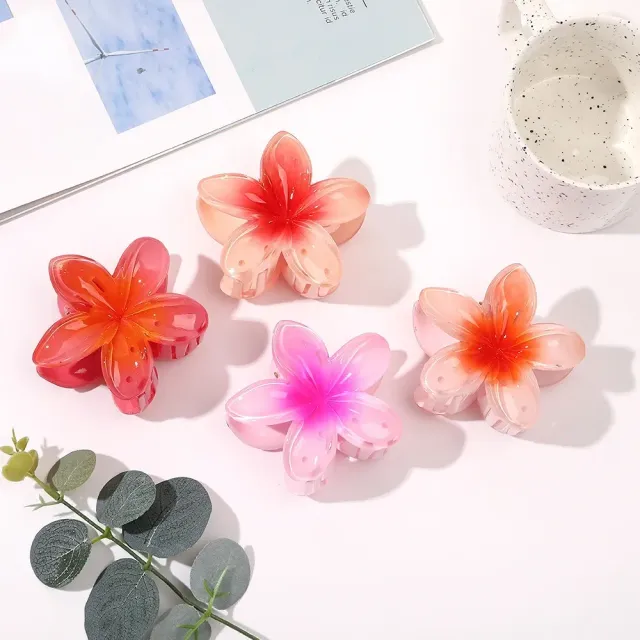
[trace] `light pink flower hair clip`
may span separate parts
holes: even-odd
[[[230,427],[244,443],[265,450],[283,450],[284,466],[289,485],[293,491],[302,495],[310,495],[325,483],[329,469],[338,451],[351,458],[363,460],[381,457],[401,436],[401,421],[387,404],[373,395],[389,366],[391,354],[387,341],[378,334],[364,334],[353,339],[330,357],[323,341],[305,325],[283,320],[275,327],[272,346],[277,377],[254,383],[231,398],[226,404],[227,420]]]
[[[537,303],[535,285],[523,266],[516,264],[505,268],[492,281],[481,304],[451,289],[429,288],[423,290],[414,309],[414,327],[418,341],[429,357],[420,377],[420,384],[415,393],[417,405],[435,414],[453,415],[465,409],[477,400],[487,422],[498,431],[514,435],[532,427],[537,420],[540,388],[558,382],[568,375],[585,357],[585,343],[578,334],[558,324],[533,324]]]
[[[222,245],[221,266],[224,274],[221,283],[221,291],[234,298],[252,298],[261,294],[282,275],[292,288],[305,297],[322,298],[336,290],[342,277],[342,261],[337,245],[350,239],[361,227],[370,199],[368,190],[356,181],[344,178],[333,178],[311,184],[312,169],[310,158],[301,143],[289,133],[280,132],[270,141],[262,156],[260,181],[238,174],[224,174],[205,178],[198,185],[198,213],[207,232]]]

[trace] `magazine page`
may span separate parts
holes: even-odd
[[[0,214],[105,176],[367,68],[428,42],[434,37],[418,0],[162,0],[0,0],[0,138],[3,147],[0,156]]]

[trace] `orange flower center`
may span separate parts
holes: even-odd
[[[496,330],[492,318],[483,315],[477,326],[472,326],[470,337],[460,342],[464,350],[461,358],[462,364],[468,371],[477,371],[483,373],[488,381],[504,384],[512,384],[518,382],[530,365],[530,352],[527,343],[522,340],[522,332],[514,330],[513,326],[506,328],[500,335]]]

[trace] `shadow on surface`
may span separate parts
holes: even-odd
[[[375,306],[389,306],[401,300],[411,285],[411,270],[399,252],[419,246],[424,239],[424,232],[418,217],[416,203],[398,203],[387,205],[376,203],[376,184],[370,167],[361,160],[353,158],[345,161],[332,173],[333,177],[351,177],[365,185],[370,191],[372,200],[363,227],[353,239],[341,246],[344,273],[340,287],[325,300],[332,304],[341,304]]]
[[[139,417],[144,420],[159,422],[179,417],[194,417],[207,414],[223,400],[228,390],[229,379],[227,367],[247,365],[259,358],[268,345],[268,328],[259,321],[234,319],[233,315],[240,302],[224,295],[218,288],[222,274],[220,267],[208,257],[200,255],[197,274],[191,286],[185,293],[205,306],[209,315],[209,327],[199,346],[185,358],[173,361],[159,361],[157,365],[159,381],[157,394],[153,402]]]
[[[401,376],[396,375],[406,361],[406,353],[393,351],[392,362],[388,373],[389,381],[383,381],[376,395],[387,402],[401,417],[403,424],[403,434],[400,440],[381,460],[363,461],[352,461],[343,456],[339,456],[327,485],[312,497],[319,502],[343,502],[364,500],[385,495],[401,486],[413,469],[441,469],[452,465],[462,454],[466,436],[460,426],[446,419],[428,414],[416,406],[413,400],[413,393],[418,383],[419,375],[424,363],[420,363]]]
[[[611,235],[616,234],[640,234],[640,197],[638,200],[638,210],[627,217],[618,223],[604,229],[595,233],[607,234]]]
[[[352,158],[340,164],[333,173],[331,177],[348,177],[359,181],[369,189],[372,199],[363,226],[356,236],[340,247],[343,264],[343,277],[340,285],[334,293],[324,298],[323,303],[372,306],[389,306],[399,301],[411,287],[411,270],[399,254],[400,251],[417,247],[424,240],[424,233],[417,214],[417,205],[413,203],[400,203],[389,205],[378,204],[375,199],[376,193],[375,183],[370,167],[360,160]],[[293,301],[301,298],[281,278],[271,289],[251,302],[259,305]]]
[[[578,447],[590,446],[600,440],[606,433],[613,423],[613,412],[605,392],[629,393],[634,389],[635,383],[632,371],[633,350],[619,346],[605,346],[593,344],[600,325],[600,309],[594,293],[588,289],[580,289],[567,295],[556,304],[544,321],[559,323],[577,331],[583,338],[587,346],[585,359],[568,378],[555,386],[543,388],[541,395],[541,412],[538,425],[519,437],[533,442]]]

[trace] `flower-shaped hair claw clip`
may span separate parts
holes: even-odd
[[[154,398],[157,381],[154,359],[175,359],[185,356],[197,346],[208,325],[208,313],[199,303],[184,295],[166,293],[170,255],[162,243],[152,238],[142,238],[133,242],[125,251],[112,275],[98,263],[82,256],[66,255],[52,259],[49,266],[50,279],[58,296],[58,305],[63,317],[46,332],[34,352],[33,359],[40,377],[59,386],[70,388],[81,388],[103,380],[110,390],[117,406],[123,413],[136,414],[143,410]]]
[[[370,199],[368,190],[356,181],[344,178],[329,179],[311,184],[312,171],[310,158],[301,143],[289,133],[280,132],[270,141],[262,156],[260,181],[240,174],[222,174],[203,179],[198,186],[198,209],[202,223],[210,235],[222,245],[221,266],[224,274],[221,283],[222,291],[233,298],[252,298],[261,294],[282,274],[287,282],[301,295],[311,298],[321,298],[333,292],[339,284],[342,276],[342,262],[337,245],[350,239],[361,227]]]
[[[338,451],[351,458],[363,460],[380,457],[401,436],[401,421],[387,404],[373,395],[388,367],[390,360],[390,349],[385,339],[377,334],[365,334],[353,339],[330,357],[322,340],[306,326],[284,320],[275,327],[272,346],[277,377],[253,384],[231,398],[226,406],[228,424],[240,439],[249,445],[265,450],[283,450],[285,470],[289,485],[297,494],[310,495],[325,483],[328,470]]]
[[[429,357],[420,377],[420,384],[415,393],[417,405],[435,414],[453,415],[465,409],[477,400],[487,422],[498,431],[514,435],[532,427],[537,420],[540,388],[558,382],[568,375],[585,357],[585,343],[578,334],[558,324],[533,324],[537,301],[535,286],[525,268],[516,264],[502,270],[491,283],[481,304],[451,289],[429,288],[423,290],[414,309],[414,328],[420,344]]]

